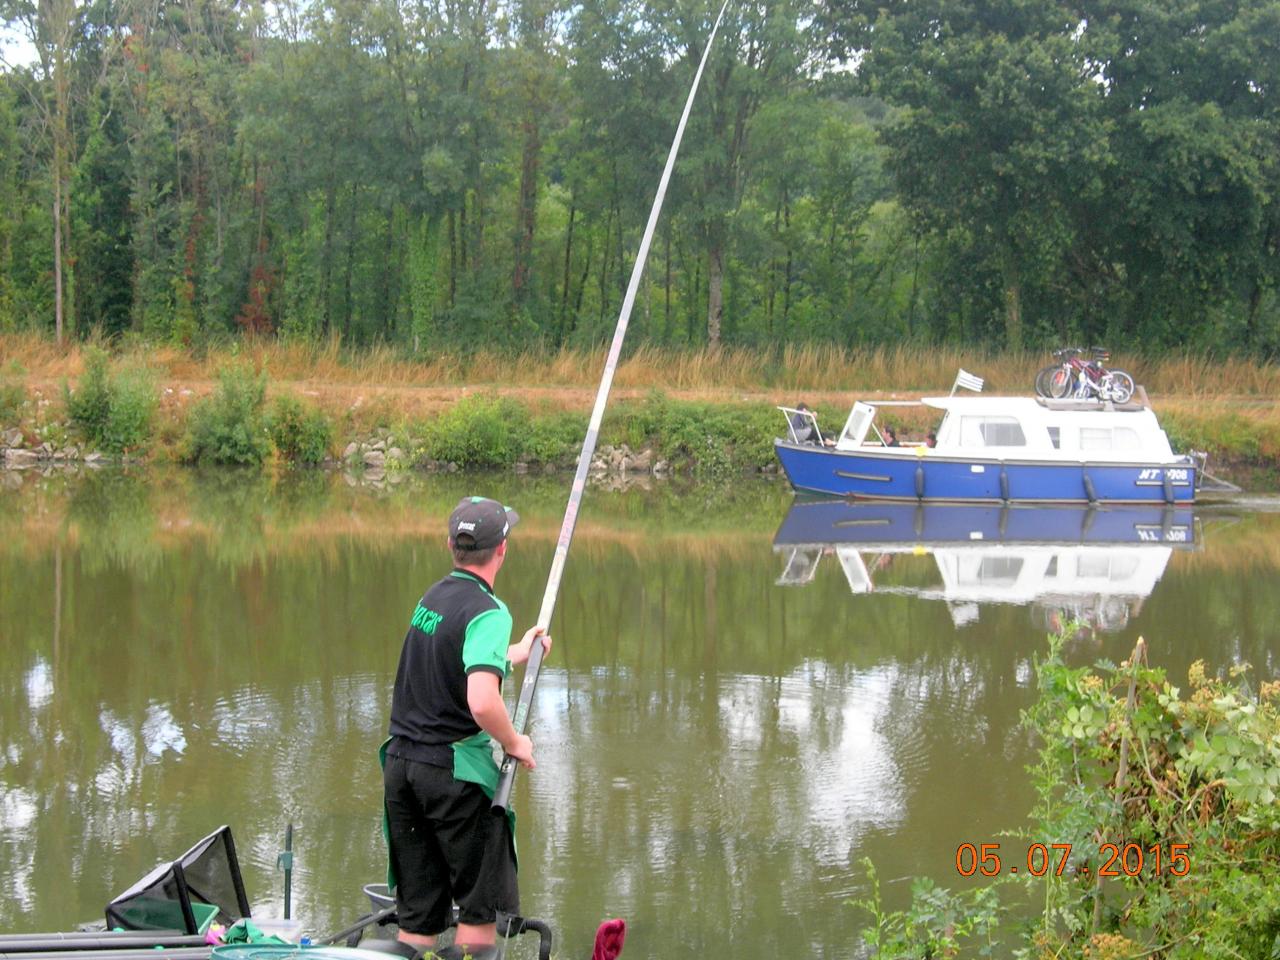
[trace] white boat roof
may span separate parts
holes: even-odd
[[[1154,464],[1180,463],[1150,407],[1139,404],[1113,405],[1109,403],[1046,401],[1024,396],[960,395],[922,398],[911,405],[921,404],[945,413],[937,428],[935,449],[930,454],[946,456],[978,456],[986,459],[1015,461],[1020,459],[1077,462],[1085,459],[1098,462],[1140,460]],[[878,433],[867,441],[878,406],[904,406],[895,400],[878,405],[873,401],[855,403],[836,443],[836,451],[846,452],[871,447],[882,450]],[[988,442],[981,419],[989,418],[1003,424],[1015,419],[1020,429],[1014,437]],[[886,455],[907,457],[920,455],[918,446],[909,441],[903,446],[884,451]]]
[[[1085,406],[1058,407],[1042,403],[1037,398],[1021,396],[970,395],[923,397],[921,403],[932,408],[973,414],[1012,415],[1034,419],[1049,417],[1056,421],[1064,416],[1078,415],[1094,418],[1101,413],[1120,413],[1127,414],[1140,413],[1149,408],[1131,404],[1120,406],[1093,404]],[[868,401],[874,406],[876,402]]]

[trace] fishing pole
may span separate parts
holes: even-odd
[[[729,1],[724,0],[707,41],[674,136],[629,281],[580,454],[536,625],[545,631],[549,628],[559,589],[601,423],[645,263],[687,122],[714,40]],[[512,722],[517,733],[524,734],[543,658],[542,642],[534,642],[531,649]],[[505,811],[508,807],[518,763],[512,756],[504,755],[499,782],[493,798],[493,809]]]

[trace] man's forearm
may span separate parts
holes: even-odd
[[[493,695],[477,698],[477,702],[468,702],[472,714],[478,725],[502,746],[504,750],[509,750],[514,741],[516,734],[501,695],[495,692]]]

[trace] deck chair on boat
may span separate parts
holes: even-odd
[[[146,930],[177,930],[189,935],[205,934],[213,922],[228,924],[250,916],[250,909],[240,871],[230,828],[224,825],[200,841],[175,860],[161,864],[109,903],[106,908],[107,929]]]

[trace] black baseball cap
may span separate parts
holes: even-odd
[[[498,546],[505,540],[511,527],[519,522],[519,514],[495,500],[479,497],[463,498],[451,514],[448,522],[449,538],[455,548],[466,550],[483,550]]]

